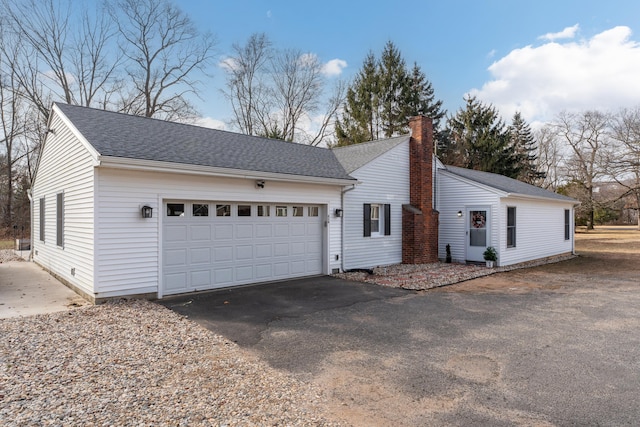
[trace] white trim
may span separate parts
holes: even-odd
[[[60,118],[73,134],[81,143],[84,147],[90,154],[94,160],[94,167],[98,164],[99,153],[86,139],[82,134],[60,109],[54,102],[52,109],[54,111],[58,114]]]
[[[114,157],[110,156],[98,156],[99,167],[168,173],[169,172],[193,175],[200,175],[250,179],[267,179],[275,181],[290,182],[316,183],[345,186],[357,183],[356,179],[347,179],[331,178],[297,175],[279,173],[255,171],[187,164],[159,161]]]

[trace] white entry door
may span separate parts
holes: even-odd
[[[193,201],[168,201],[163,204],[162,272],[163,294],[167,295],[319,274],[323,274],[323,233],[321,207],[316,205]]]
[[[490,207],[478,207],[476,208],[467,208],[467,249],[466,259],[469,261],[475,261],[479,262],[484,261],[483,253],[489,245],[490,238],[489,227],[490,222],[489,219]]]

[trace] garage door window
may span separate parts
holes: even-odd
[[[304,213],[304,208],[301,206],[293,206],[293,216],[296,217],[302,217]]]
[[[249,205],[238,205],[237,209],[237,213],[239,217],[250,217],[251,215],[251,206]]]
[[[184,216],[184,204],[182,203],[168,203],[167,206],[167,216],[173,217],[178,216]]]
[[[209,216],[209,205],[207,204],[195,204],[195,202],[192,206],[192,213],[194,217],[205,217]]]
[[[216,206],[216,216],[220,217],[224,217],[231,216],[231,209],[230,205],[226,204],[225,205],[219,204],[217,205]]]
[[[311,217],[317,217],[319,214],[319,210],[318,206],[309,206],[308,209],[308,216]]]
[[[262,217],[266,217],[270,216],[270,206],[266,205],[258,205],[257,208],[257,216]]]
[[[287,206],[276,206],[276,216],[279,217],[286,217],[287,215]]]

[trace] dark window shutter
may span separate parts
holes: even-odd
[[[40,216],[39,220],[40,228],[40,240],[44,242],[45,240],[45,198],[43,197],[44,198],[40,198]]]
[[[389,236],[387,235],[391,235],[391,211],[390,204],[385,204],[384,207],[384,235]]]
[[[364,204],[363,215],[364,233],[364,237],[370,237],[371,235],[371,204]]]
[[[63,234],[63,230],[64,218],[63,219],[64,211],[64,193],[58,193],[57,196],[56,210],[57,232],[57,246],[63,246],[64,242]]]

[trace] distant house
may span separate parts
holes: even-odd
[[[443,257],[444,244],[451,244],[456,262],[475,261],[480,248],[465,243],[472,234],[474,243],[497,246],[501,265],[573,251],[573,201],[544,191],[535,195],[529,186],[510,189],[502,186],[507,181],[450,168],[438,168],[433,155],[433,138],[430,119],[412,118],[410,135],[331,150],[65,104],[54,104],[49,121],[49,129],[32,186],[33,260],[92,301],[124,296],[159,298],[169,295],[398,263],[428,263]],[[486,240],[479,240],[477,230],[464,225],[485,211]],[[555,242],[557,228],[570,236]]]

